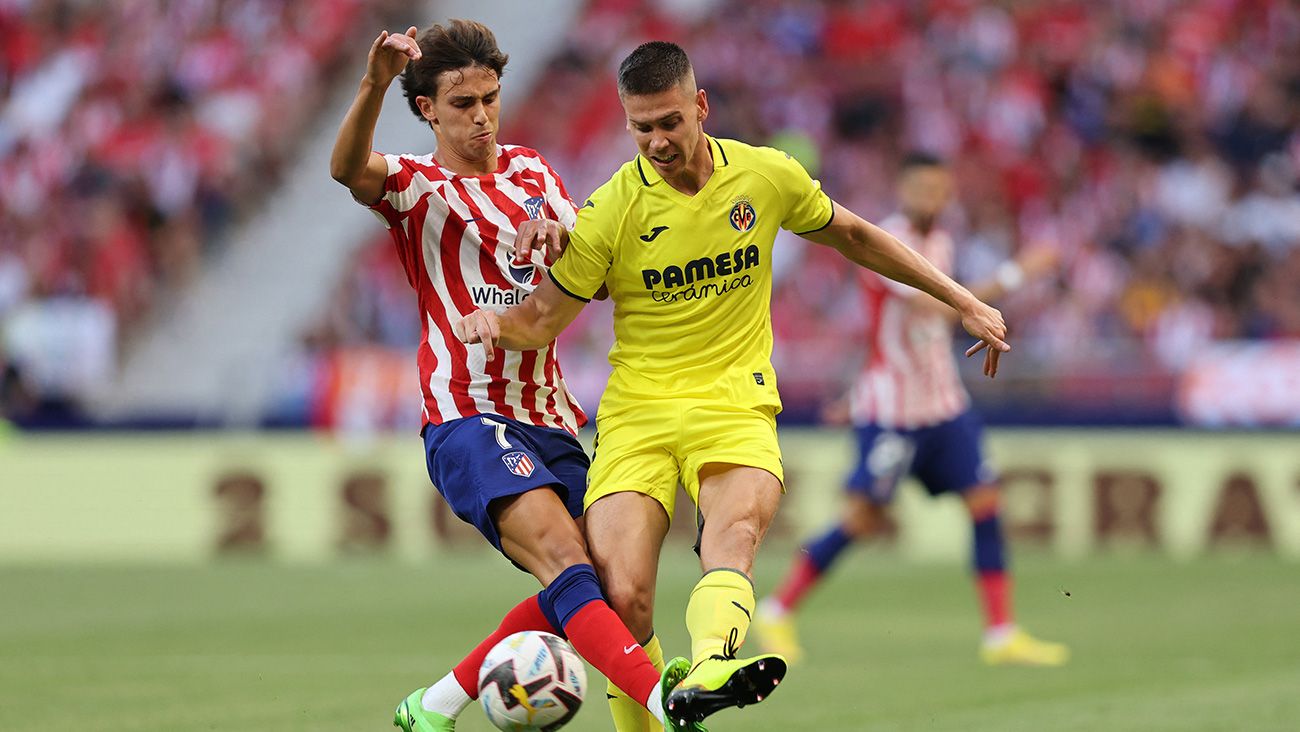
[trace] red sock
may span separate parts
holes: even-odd
[[[776,593],[776,597],[781,606],[788,611],[793,611],[805,596],[820,579],[821,572],[805,552],[801,551],[796,555],[795,560],[785,580]]]
[[[506,614],[498,628],[486,638],[458,664],[453,669],[453,673],[462,688],[471,699],[478,699],[478,683],[480,668],[484,659],[493,647],[503,639],[518,632],[529,631],[542,631],[559,634],[542,612],[537,596],[533,595],[526,599]]]
[[[587,604],[574,614],[564,629],[570,641],[579,654],[603,674],[616,686],[638,702],[644,704],[659,684],[660,673],[617,615],[602,599]]]
[[[985,571],[978,574],[977,580],[986,620],[986,627],[994,627],[1004,625],[1011,622],[1010,593],[1010,579],[1003,571]]]

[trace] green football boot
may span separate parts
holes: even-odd
[[[394,725],[405,732],[455,732],[455,720],[434,712],[424,710],[421,703],[422,697],[426,690],[422,688],[413,692],[399,704],[396,710],[394,721]]]
[[[707,658],[695,666],[665,701],[665,713],[678,728],[691,729],[690,724],[698,723],[711,714],[729,707],[743,707],[761,702],[770,695],[784,678],[787,668],[785,659],[774,653],[746,659],[739,659],[717,656]]]
[[[665,713],[665,732],[707,732],[706,728],[697,721],[680,721],[673,719],[667,712],[669,699],[679,684],[684,680],[691,670],[689,660],[680,656],[672,659],[667,662],[661,677],[660,687]]]

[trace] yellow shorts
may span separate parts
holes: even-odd
[[[611,494],[630,491],[642,493],[660,501],[671,518],[680,481],[691,499],[698,504],[700,467],[712,463],[727,463],[765,469],[785,484],[775,420],[776,408],[770,405],[748,407],[695,398],[641,400],[615,410],[600,409],[597,419],[597,437],[584,505],[589,508],[596,500]]]

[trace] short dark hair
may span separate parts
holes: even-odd
[[[480,66],[492,71],[501,78],[509,57],[499,49],[495,36],[489,28],[479,22],[454,18],[445,26],[436,24],[421,33],[417,39],[422,58],[408,62],[401,79],[402,88],[412,112],[419,118],[424,119],[416,100],[420,96],[436,98],[438,77],[444,72],[472,66]]]
[[[946,167],[946,161],[941,157],[933,153],[925,151],[912,151],[905,154],[902,159],[899,166],[900,172],[906,172],[912,169],[922,167]]]
[[[618,89],[620,96],[653,94],[665,91],[677,85],[692,72],[692,67],[685,51],[675,43],[664,41],[650,41],[640,45],[621,62],[618,72]]]

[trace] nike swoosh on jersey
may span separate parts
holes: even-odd
[[[648,243],[653,241],[664,231],[668,230],[669,226],[656,226],[651,229],[650,233],[638,237],[643,241]]]
[[[633,644],[628,646],[623,649],[624,655],[628,655],[638,648],[640,644]]]

